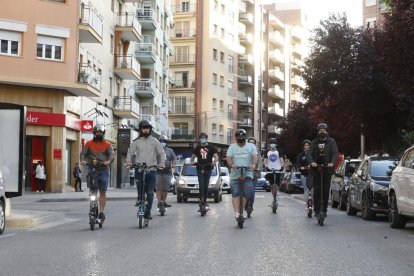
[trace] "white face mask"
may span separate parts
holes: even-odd
[[[162,142],[160,143],[163,148],[167,147],[166,146],[166,143]]]
[[[270,144],[270,146],[272,149],[276,148],[276,144]]]

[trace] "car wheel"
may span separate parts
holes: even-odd
[[[331,194],[331,207],[333,208],[337,208],[338,206],[338,202],[334,200],[333,193],[332,191]]]
[[[339,203],[338,205],[340,210],[345,210],[346,208],[346,200],[345,202],[342,194],[343,193],[339,193]]]
[[[5,209],[4,202],[2,201],[0,201],[0,234],[2,234],[4,232],[6,223]]]
[[[365,220],[371,220],[375,218],[375,213],[370,210],[369,207],[369,199],[366,193],[363,194],[362,209],[362,218]]]
[[[183,202],[186,203],[188,202],[188,198],[183,198]]]
[[[229,194],[231,194],[231,189],[228,189],[227,192]]]
[[[222,192],[220,195],[220,203],[222,200]]]
[[[183,198],[178,194],[177,195],[177,203],[182,203],[183,202]]]
[[[217,194],[214,198],[214,203],[219,203],[220,201],[220,196],[218,192]]]
[[[389,222],[391,228],[404,228],[406,224],[406,218],[400,215],[398,212],[397,202],[395,193],[392,193],[390,196],[390,203]]]
[[[353,208],[351,204],[350,196],[349,192],[348,194],[346,208],[347,214],[351,216],[355,216],[357,213],[357,209]]]

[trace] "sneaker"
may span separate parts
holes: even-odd
[[[158,201],[157,207],[159,210],[162,206],[164,204],[160,201],[159,203]]]
[[[139,201],[137,200],[134,206],[139,206]]]
[[[237,220],[240,215],[240,213],[239,212],[235,212],[235,219]]]
[[[103,212],[100,212],[98,216],[98,220],[99,218],[102,224],[105,220],[105,216]]]
[[[148,213],[144,215],[144,218],[150,220],[152,220],[152,218],[151,214],[148,214]]]
[[[171,205],[165,202],[163,203],[164,205],[164,207],[171,207]]]

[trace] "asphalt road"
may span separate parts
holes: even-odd
[[[374,221],[363,221],[360,216],[354,217],[347,216],[345,212],[330,208],[325,226],[319,226],[314,218],[307,218],[304,209],[304,204],[298,198],[282,194],[277,215],[272,213],[269,207],[270,193],[258,192],[253,216],[245,222],[244,229],[237,229],[232,208],[230,195],[223,195],[223,201],[218,204],[210,203],[211,210],[206,217],[200,217],[195,201],[179,204],[171,199],[172,206],[163,218],[153,211],[153,218],[148,228],[138,229],[136,219],[136,211],[131,200],[108,201],[104,228],[93,231],[88,230],[88,202],[31,202],[30,207],[35,210],[64,211],[66,219],[28,230],[10,229],[0,238],[0,275],[392,275],[414,275],[414,224],[408,224],[405,230],[392,230],[383,216]],[[16,208],[28,207],[22,202],[15,204]]]

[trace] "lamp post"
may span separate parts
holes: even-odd
[[[360,158],[363,159],[365,155],[365,141],[364,128],[364,124],[362,124],[360,125],[361,129],[360,137],[361,149]]]

